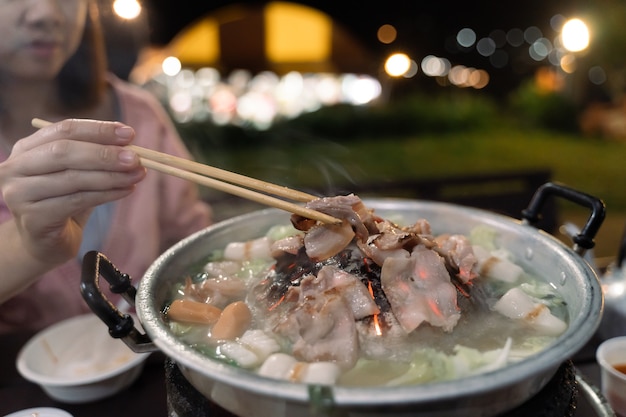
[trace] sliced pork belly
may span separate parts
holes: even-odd
[[[284,238],[278,240],[272,243],[270,249],[273,258],[277,258],[284,252],[294,255],[296,255],[300,249],[304,244],[304,236],[301,234],[295,234],[297,235],[288,236]]]
[[[449,261],[455,269],[458,269],[458,277],[463,283],[467,283],[477,276],[475,270],[477,263],[477,259],[474,253],[472,245],[468,238],[464,235],[452,234],[445,234],[436,237],[435,240],[438,245],[437,251]]]
[[[400,324],[407,333],[412,331],[425,322],[449,332],[453,329],[460,317],[460,311],[457,305],[457,293],[444,264],[443,258],[434,251],[419,244],[412,252],[410,258],[388,258],[383,265],[381,273],[381,284],[393,312]]]
[[[296,214],[292,215],[291,220],[294,227],[299,230],[306,231],[304,242],[308,256],[315,261],[322,261],[336,255],[356,238],[357,242],[366,242],[371,235],[380,233],[376,223],[383,220],[375,217],[370,209],[365,206],[359,197],[352,194],[346,196],[326,197],[307,202],[306,207],[333,216],[344,221],[339,225],[330,225],[316,222]]]
[[[381,267],[387,258],[392,257],[409,258],[410,252],[400,246],[394,248],[390,247],[386,249],[382,249],[378,244],[380,235],[374,235],[369,238],[367,242],[357,242],[357,245],[365,257],[369,258]]]
[[[359,348],[355,319],[349,306],[344,299],[335,291],[328,291],[314,295],[309,295],[294,309],[275,327],[274,331],[278,334],[285,336],[293,342],[293,354],[298,360],[308,362],[318,362],[322,361],[336,363],[341,369],[351,369],[357,361]]]
[[[415,233],[399,227],[388,221],[382,221],[377,224],[379,233],[372,235],[364,242],[357,241],[358,246],[365,256],[370,258],[381,267],[387,257],[400,257],[407,258],[413,247],[423,242],[422,238]]]
[[[371,210],[366,207],[358,196],[351,194],[346,196],[326,197],[313,200],[307,203],[306,207],[332,216],[336,218],[344,220],[348,222],[354,231],[358,239],[363,240],[367,239],[370,233],[376,233],[375,220]],[[299,230],[307,231],[316,223],[299,215],[292,215],[291,219],[294,226]]]
[[[347,247],[354,238],[355,234],[350,224],[344,221],[339,225],[328,225],[324,224],[316,225],[309,229],[304,238],[304,244],[308,257],[315,261],[322,261],[334,256]]]
[[[366,287],[359,278],[349,273],[334,266],[324,266],[318,273],[317,277],[309,276],[302,280],[301,285],[301,296],[305,297],[309,295],[332,290],[337,291],[339,295],[343,297],[357,320],[374,314],[378,314],[380,311],[374,300]]]
[[[417,234],[423,237],[428,236],[432,237],[432,232],[430,224],[426,219],[418,219],[415,223],[411,225],[403,228],[408,232]]]

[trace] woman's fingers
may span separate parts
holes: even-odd
[[[61,140],[72,140],[109,145],[116,145],[121,146],[129,144],[133,139],[135,134],[132,128],[119,122],[102,121],[82,119],[67,119],[40,129],[32,135],[17,142],[14,149],[15,151],[22,152],[32,149],[43,144]]]
[[[15,210],[20,206],[58,197],[67,197],[76,194],[90,192],[94,193],[111,191],[132,187],[144,178],[146,173],[145,169],[141,167],[133,170],[124,172],[101,171],[66,170],[44,175],[17,177],[4,184],[2,191],[6,202]],[[98,203],[109,201],[106,196],[108,194],[103,194],[104,201],[99,201]]]
[[[67,120],[47,127],[31,137],[18,141],[9,157],[0,167],[0,188],[7,203],[15,210],[23,204],[86,191],[99,191],[131,187],[145,177],[145,170],[141,165],[137,154],[118,144],[126,145],[135,133],[132,129],[119,123],[87,120]]]
[[[34,147],[25,152],[14,151],[6,162],[14,165],[13,169],[16,174],[24,176],[42,175],[68,169],[85,170],[128,171],[140,166],[139,158],[137,154],[121,146],[104,145],[74,140],[61,139]]]
[[[125,197],[133,192],[134,187],[132,187],[97,192],[91,191],[80,192],[69,195],[51,198],[23,207],[20,219],[20,224],[27,229],[30,236],[37,237],[42,237],[50,234],[50,237],[58,239],[60,237],[54,230],[62,230],[72,219],[79,222],[78,226],[82,228],[87,219],[87,215],[92,208],[98,205]],[[41,213],[47,213],[43,217]]]

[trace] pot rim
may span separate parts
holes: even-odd
[[[405,209],[435,209],[439,212],[457,212],[473,218],[479,218],[482,223],[494,225],[498,228],[529,235],[553,252],[571,269],[580,271],[575,278],[584,295],[578,316],[571,317],[567,330],[549,347],[527,358],[499,369],[454,380],[415,385],[388,387],[354,387],[332,386],[333,403],[339,406],[345,405],[372,406],[390,404],[414,404],[471,396],[508,387],[535,376],[540,376],[546,383],[561,363],[568,359],[588,341],[599,326],[603,307],[603,297],[599,280],[593,268],[576,252],[551,235],[513,218],[481,209],[440,202],[389,198],[385,199],[363,199],[365,205],[378,211]],[[163,253],[149,268],[139,285],[136,299],[137,313],[144,328],[157,347],[181,366],[216,380],[256,394],[305,403],[310,401],[309,387],[305,384],[300,384],[263,377],[249,371],[215,361],[179,341],[161,324],[159,308],[150,310],[144,307],[154,301],[151,291],[161,266],[165,264],[189,243],[209,234],[226,229],[239,222],[260,216],[266,216],[281,210],[269,208],[248,213],[219,222],[182,240]]]

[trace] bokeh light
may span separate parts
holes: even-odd
[[[497,48],[501,48],[505,46],[507,42],[506,35],[504,31],[500,29],[497,29],[490,32],[489,37],[490,38],[494,41],[495,45]]]
[[[572,73],[576,70],[577,66],[576,57],[572,54],[564,54],[560,61],[560,66],[563,71],[567,73]]]
[[[522,45],[524,42],[524,33],[521,29],[517,28],[513,28],[508,31],[506,35],[506,39],[509,44],[510,45],[514,47],[518,47]]]
[[[605,83],[607,81],[607,77],[606,73],[602,67],[598,66],[594,66],[589,69],[588,75],[590,82],[596,85],[600,85]]]
[[[389,75],[393,77],[399,77],[403,75],[410,69],[411,65],[411,60],[406,54],[402,53],[395,53],[388,57],[384,64],[385,72]]]
[[[555,14],[557,15],[552,16],[550,20],[550,25],[553,30],[557,32],[561,32],[560,31],[566,21],[566,19],[563,15],[559,14]]]
[[[389,24],[384,24],[378,29],[377,34],[377,38],[380,42],[385,44],[389,44],[395,41],[397,37],[397,31],[395,27]]]
[[[481,89],[487,86],[489,82],[489,77],[488,73],[484,70],[475,70],[470,73],[468,80],[470,86],[476,89]]]
[[[381,87],[380,83],[370,77],[351,75],[347,75],[343,77],[342,84],[342,90],[346,98],[346,101],[351,104],[360,105],[366,104],[376,99],[381,93]]]
[[[113,4],[113,9],[116,14],[122,18],[130,20],[138,17],[142,10],[141,6],[137,0],[115,0]]]
[[[258,130],[268,129],[276,120],[294,118],[304,113],[315,111],[324,106],[330,106],[342,103],[361,106],[366,105],[378,99],[382,93],[382,86],[379,80],[372,76],[361,74],[303,73],[293,70],[281,76],[270,70],[262,71],[254,75],[248,70],[235,70],[223,78],[216,68],[204,67],[194,71],[188,68],[178,68],[179,61],[172,56],[167,65],[163,65],[162,69],[174,67],[179,69],[168,75],[164,72],[154,77],[147,85],[167,106],[177,122],[185,123],[202,120],[210,120],[219,125],[234,125],[254,128]]]
[[[180,72],[182,65],[179,59],[171,56],[164,59],[162,63],[162,70],[164,74],[171,76],[175,76]]]
[[[494,40],[490,38],[483,38],[478,41],[478,42],[476,46],[477,52],[481,55],[487,57],[491,56],[495,51],[496,49],[496,44]]]
[[[523,33],[524,40],[530,45],[531,45],[543,36],[542,32],[538,27],[534,26],[529,26],[531,27],[526,28]]]
[[[567,21],[563,26],[561,33],[562,42],[564,47],[571,52],[578,52],[587,48],[589,44],[590,38],[589,32],[586,24],[581,20],[576,18]]]
[[[547,58],[553,49],[552,44],[548,39],[544,38],[538,38],[529,48],[529,54],[533,60],[537,61],[541,61]]]
[[[262,130],[270,127],[276,115],[277,111],[275,107],[275,103],[270,96],[258,91],[250,91],[239,97],[236,103],[236,110],[238,117],[251,123],[257,128]]]
[[[476,89],[481,89],[485,87],[489,84],[490,79],[489,75],[486,71],[460,65],[456,65],[449,70],[448,79],[452,85],[463,88],[470,87]]]
[[[452,67],[448,75],[448,79],[452,84],[457,86],[462,87],[466,86],[469,78],[470,70],[466,66],[460,65]]]
[[[456,37],[457,43],[461,46],[465,48],[469,48],[473,46],[477,38],[476,33],[472,29],[468,28],[463,28],[458,32]]]
[[[419,67],[415,60],[411,59],[410,62],[410,66],[406,73],[402,76],[405,78],[411,78],[416,76],[419,70]]]
[[[431,55],[427,55],[429,56],[424,57],[421,63],[422,72],[428,76],[435,77],[439,77],[446,76],[450,69],[451,65],[449,60]]]

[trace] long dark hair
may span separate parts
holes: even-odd
[[[58,92],[59,98],[67,110],[73,110],[89,108],[96,105],[101,99],[104,93],[106,85],[106,76],[107,64],[105,43],[99,16],[99,11],[96,1],[89,0],[88,14],[82,38],[78,49],[61,70],[57,78]]]

